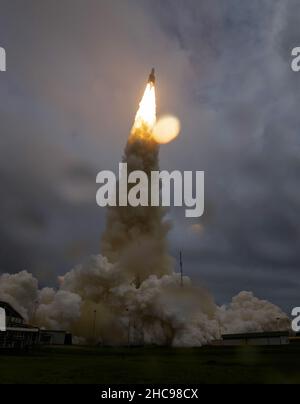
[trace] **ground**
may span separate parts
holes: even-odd
[[[211,347],[187,349],[167,348],[103,348],[81,347],[44,347],[29,353],[0,353],[0,383],[34,384],[45,383],[55,384],[60,383],[86,383],[90,384],[131,383],[197,384],[222,383],[300,383],[300,345],[291,345],[276,347]]]

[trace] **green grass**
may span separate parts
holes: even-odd
[[[103,348],[81,347],[50,347],[39,349],[27,354],[0,354],[0,383],[34,384],[45,383],[55,384],[60,383],[86,383],[90,384],[131,383],[164,383],[168,384],[181,383],[194,384],[223,383],[300,383],[300,345],[277,347],[211,347],[188,349],[166,348]]]

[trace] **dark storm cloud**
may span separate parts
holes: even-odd
[[[8,72],[0,76],[0,109],[1,131],[0,141],[1,215],[1,270],[13,272],[23,269],[33,270],[45,284],[87,255],[98,250],[105,212],[95,206],[95,174],[102,169],[116,169],[149,67],[158,67],[159,112],[174,112],[181,118],[183,126],[182,136],[175,142],[162,148],[161,165],[168,169],[205,170],[207,209],[203,219],[193,222],[184,219],[182,211],[173,211],[174,226],[170,239],[172,252],[176,255],[180,247],[184,250],[186,271],[192,276],[204,280],[212,290],[218,302],[228,301],[233,294],[243,289],[249,289],[287,308],[297,305],[298,275],[300,260],[300,189],[297,185],[300,172],[299,149],[299,76],[290,70],[290,50],[299,44],[300,30],[297,18],[300,8],[296,1],[200,1],[193,0],[121,1],[33,1],[1,0],[0,29],[0,45],[6,47],[8,58]]]

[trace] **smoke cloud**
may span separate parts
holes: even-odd
[[[228,307],[222,307],[218,309],[218,314],[222,328],[222,332],[227,333],[261,332],[266,331],[286,330],[290,329],[290,321],[286,314],[278,307],[271,303],[265,300],[261,300],[255,297],[252,292],[244,292],[239,293],[238,295],[234,297]]]
[[[0,276],[0,300],[5,301],[12,305],[27,321],[31,318],[34,312],[34,306],[38,299],[38,281],[30,274],[26,271],[23,271],[16,274],[5,274],[5,273]]]

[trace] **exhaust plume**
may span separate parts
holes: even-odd
[[[122,269],[130,276],[137,286],[145,279],[154,274],[160,276],[172,273],[172,261],[168,254],[166,237],[171,225],[165,219],[166,209],[159,207],[124,207],[119,206],[108,208],[106,229],[102,238],[102,253],[112,263],[118,262]],[[153,139],[152,130],[156,120],[156,105],[154,84],[148,83],[138,111],[135,120],[131,133],[124,152],[123,162],[127,163],[128,175],[132,172],[138,170],[143,171],[150,177],[152,171],[159,170],[159,144]]]

